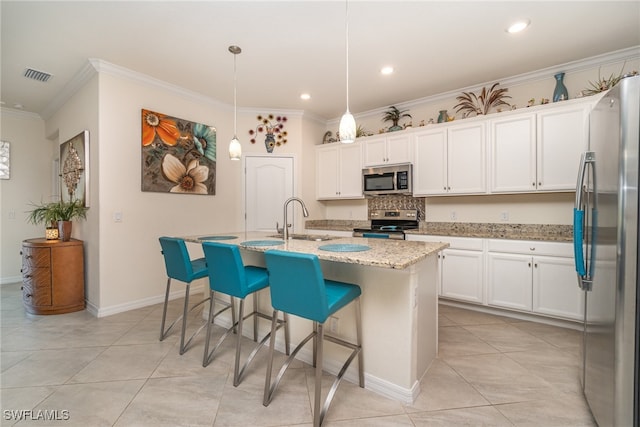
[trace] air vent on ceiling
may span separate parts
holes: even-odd
[[[52,76],[51,74],[33,69],[32,68],[28,68],[24,70],[23,76],[28,78],[43,82],[47,82]]]

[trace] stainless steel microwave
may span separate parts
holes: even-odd
[[[408,163],[404,164],[398,164],[390,166],[383,166],[367,168],[363,168],[363,191],[364,195],[375,196],[393,194],[412,194],[412,165]]]

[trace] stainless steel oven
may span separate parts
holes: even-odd
[[[405,240],[405,235],[404,230],[413,229],[417,229],[419,225],[418,220],[418,210],[371,210],[368,217],[371,221],[371,228],[357,228],[353,230],[353,236],[358,237],[375,238]]]

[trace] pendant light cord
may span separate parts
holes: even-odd
[[[346,4],[345,9],[345,28],[346,60],[346,94],[347,112],[349,112],[349,30],[348,7],[348,0],[344,3]]]
[[[234,52],[234,139],[237,139],[237,80],[236,63],[237,53]]]

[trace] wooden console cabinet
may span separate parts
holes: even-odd
[[[84,269],[83,242],[75,239],[65,242],[58,240],[48,240],[41,238],[23,240],[21,253],[22,257],[23,295],[23,302],[27,312],[41,315],[66,313],[83,310],[85,306],[84,285]]]

